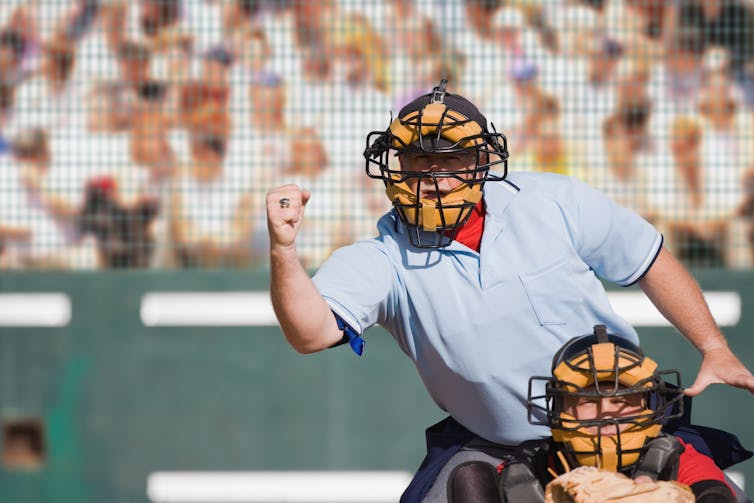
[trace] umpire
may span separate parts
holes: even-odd
[[[311,279],[296,255],[296,239],[311,193],[292,184],[269,190],[266,203],[270,239],[272,304],[286,339],[299,353],[312,353],[347,342],[360,355],[364,348],[361,333],[378,323],[390,332],[404,353],[414,362],[433,400],[451,417],[428,430],[428,455],[401,502],[444,501],[445,481],[435,479],[442,466],[467,460],[469,450],[502,456],[521,441],[550,434],[545,427],[529,425],[525,414],[528,376],[547,374],[552,356],[574,333],[589,333],[596,319],[638,346],[637,332],[614,312],[599,278],[627,286],[637,283],[660,311],[701,352],[703,359],[696,381],[685,393],[696,396],[712,383],[724,383],[754,391],[754,377],[732,352],[716,325],[694,279],[664,247],[659,232],[642,218],[576,179],[550,173],[507,173],[507,141],[468,99],[447,92],[444,79],[434,90],[405,106],[386,130],[369,133],[365,154],[367,175],[382,180],[394,208],[377,222],[378,236],[336,250]]]

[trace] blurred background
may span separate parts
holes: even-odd
[[[714,314],[743,362],[754,369],[754,4],[745,0],[1,0],[0,17],[0,502],[294,501],[395,501],[424,455],[423,429],[444,416],[428,397],[414,369],[383,330],[372,329],[361,360],[342,348],[311,357],[298,356],[283,340],[269,306],[265,194],[272,186],[294,182],[313,191],[297,249],[305,266],[313,270],[338,246],[374,235],[376,219],[390,208],[383,186],[365,176],[363,154],[367,132],[387,129],[393,113],[447,77],[450,91],[468,96],[509,140],[510,170],[552,171],[578,177],[643,215],[663,232],[666,244],[699,279]],[[638,327],[644,347],[665,367],[678,367],[690,384],[701,359],[636,290],[608,288],[617,311]],[[694,403],[695,422],[735,432],[748,448],[754,447],[754,399],[742,391],[713,386]],[[745,462],[729,471],[741,485],[754,484],[754,462]]]

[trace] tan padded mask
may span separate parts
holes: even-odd
[[[458,148],[471,148],[484,142],[481,136],[483,132],[480,125],[457,112],[448,109],[444,103],[430,103],[422,109],[421,122],[421,136],[419,126],[419,111],[412,112],[401,118],[395,119],[391,124],[389,129],[394,136],[392,147],[399,150],[420,140],[420,137],[426,139],[436,136],[438,128],[441,128],[441,137],[453,143],[459,142]],[[471,137],[475,138],[464,141],[464,140]]]
[[[473,209],[472,205],[464,207],[447,207],[451,206],[459,206],[465,203],[472,203],[476,205],[481,199],[483,194],[480,184],[469,185],[463,184],[455,188],[440,199],[439,203],[431,199],[418,199],[416,193],[410,189],[406,182],[402,182],[388,185],[386,189],[387,195],[391,201],[396,201],[402,205],[413,205],[420,204],[419,209],[404,206],[402,210],[408,223],[419,226],[426,231],[434,231],[443,228],[443,220],[446,227],[451,227],[456,223],[464,220],[469,212]]]

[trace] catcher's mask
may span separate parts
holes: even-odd
[[[420,97],[404,107],[385,131],[373,131],[368,134],[365,155],[367,176],[382,179],[386,187],[386,192],[401,219],[407,227],[411,244],[421,248],[440,248],[448,245],[453,241],[460,226],[467,221],[473,209],[482,198],[482,189],[485,182],[503,180],[507,174],[507,140],[503,134],[488,130],[486,119],[473,104],[463,97],[446,92],[447,81],[443,79],[433,92]],[[464,168],[415,171],[403,170],[389,155],[394,150],[396,156],[407,153],[444,154],[472,154],[474,161]],[[454,179],[462,183],[444,194],[439,186],[442,179]],[[490,167],[502,164],[502,175],[490,175]],[[421,197],[422,187],[427,191],[439,195],[435,198]]]
[[[680,376],[677,370],[659,371],[655,362],[644,355],[639,347],[618,336],[607,333],[604,325],[596,325],[593,333],[571,339],[556,354],[552,363],[552,377],[530,377],[528,397],[529,423],[550,426],[554,440],[563,444],[566,452],[581,465],[594,466],[613,471],[622,471],[637,462],[648,440],[659,435],[663,421],[681,416],[683,412],[683,396],[680,384]],[[569,404],[591,402],[600,410],[606,400],[613,400],[611,407],[616,409],[610,416],[595,414],[597,418],[578,418],[567,411]],[[545,381],[545,395],[533,395],[533,383]],[[665,376],[673,377],[675,382],[666,383]],[[545,416],[545,420],[537,420],[534,415]]]

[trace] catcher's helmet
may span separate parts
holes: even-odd
[[[558,351],[552,361],[552,377],[532,377],[529,382],[528,405],[530,423],[549,426],[555,441],[563,443],[566,451],[581,465],[593,466],[620,472],[637,462],[647,441],[659,435],[663,421],[683,415],[683,398],[678,370],[659,371],[655,362],[644,355],[640,348],[623,338],[606,332],[605,325],[596,325],[593,333],[571,339]],[[614,417],[578,418],[566,410],[565,402],[568,397],[571,404],[581,401],[600,401],[604,398],[618,399],[638,395],[642,397],[639,408],[623,414],[617,412]],[[545,380],[545,395],[533,395],[533,383]],[[544,412],[545,420],[535,419],[536,412]],[[664,381],[666,376],[674,377],[675,383],[668,384]]]
[[[486,119],[474,105],[464,97],[446,92],[447,82],[444,78],[432,92],[422,96],[405,106],[385,131],[371,131],[367,137],[365,155],[367,176],[384,180],[387,194],[401,219],[408,227],[410,243],[421,248],[437,248],[449,245],[455,237],[459,227],[468,219],[474,207],[482,198],[482,188],[485,182],[503,180],[507,174],[507,140],[503,134],[488,130]],[[408,152],[421,152],[433,154],[472,153],[475,157],[475,167],[458,170],[426,171],[404,171],[398,166],[391,167],[390,150],[397,155]],[[453,178],[463,183],[438,199],[421,198],[420,193],[421,182],[432,184],[439,194],[438,179]],[[490,175],[490,167],[502,164],[502,175]],[[413,190],[409,181],[417,182]]]

